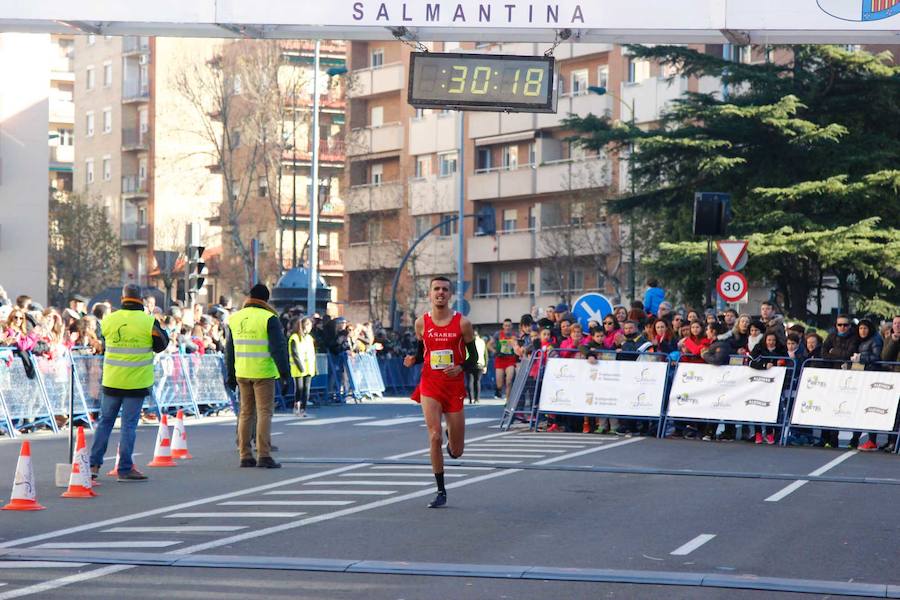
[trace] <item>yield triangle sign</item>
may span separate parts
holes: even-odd
[[[722,240],[716,242],[719,254],[726,264],[729,270],[734,270],[746,252],[748,244],[747,240]]]

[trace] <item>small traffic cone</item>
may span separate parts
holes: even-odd
[[[161,417],[158,431],[153,460],[146,466],[151,467],[174,467],[176,464],[172,457],[171,439],[168,427],[167,416],[164,412]]]
[[[116,477],[118,472],[119,462],[120,464],[119,453],[119,446],[117,443],[115,463],[113,467],[110,471],[105,474],[111,477]]]
[[[171,454],[173,458],[180,459],[192,459],[193,457],[188,450],[186,429],[184,423],[184,419],[183,410],[179,409],[177,413],[174,426],[172,436]]]
[[[89,459],[85,441],[83,426],[79,426],[77,435],[77,439],[68,489],[60,496],[66,498],[90,498],[98,495],[92,489],[92,484]]]
[[[30,441],[23,441],[17,465],[10,501],[2,510],[34,511],[47,508],[36,502],[36,490],[30,451]]]

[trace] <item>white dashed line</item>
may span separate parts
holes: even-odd
[[[306,514],[302,512],[224,512],[196,512],[178,513],[166,516],[163,518],[221,518],[225,519],[230,518],[290,518]]]
[[[802,479],[793,482],[784,488],[768,497],[763,501],[770,502],[777,502],[799,489],[809,482],[809,480]],[[823,474],[856,454],[857,450],[850,450],[815,470],[809,473],[809,475],[815,477]]]
[[[246,529],[248,526],[134,526],[132,527],[119,527],[103,530],[102,533],[196,533],[219,532],[231,532]]]
[[[51,542],[38,545],[36,548],[56,549],[95,549],[99,548],[103,549],[108,548],[163,548],[183,543],[180,541],[105,541],[101,542]]]
[[[701,534],[691,540],[670,553],[672,556],[684,556],[689,554],[716,537],[716,534]]]

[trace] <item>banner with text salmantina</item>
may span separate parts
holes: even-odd
[[[900,373],[889,372],[812,368],[803,368],[791,419],[792,425],[830,427],[850,430],[873,431],[893,431],[900,397]]]
[[[666,378],[667,363],[663,362],[604,361],[591,364],[588,360],[549,358],[543,376],[539,410],[546,412],[647,417],[657,417],[661,414]]]
[[[668,417],[768,423],[777,423],[779,403],[786,373],[786,367],[773,367],[762,371],[745,366],[729,365],[723,366],[683,363],[678,366],[669,396]]]

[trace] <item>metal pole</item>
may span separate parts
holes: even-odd
[[[636,298],[636,269],[635,232],[636,218],[635,220],[634,208],[631,212],[629,238],[630,236],[630,296],[633,302]],[[632,98],[631,109],[632,142],[630,143],[629,166],[629,175],[632,197],[636,192],[636,184],[634,176],[634,161],[633,156],[635,148],[633,137],[633,130],[636,124],[635,105],[634,97]]]
[[[712,290],[713,286],[712,273],[712,237],[709,235],[707,242],[707,264],[706,273],[707,277],[706,294],[706,307],[712,307]]]
[[[464,242],[465,190],[464,186],[465,180],[464,164],[465,134],[464,112],[458,109],[457,113],[458,151],[457,169],[458,183],[458,210],[457,225],[458,229],[457,242],[457,284],[456,289],[457,307],[461,309],[464,301]]]
[[[318,273],[318,205],[319,183],[318,179],[319,163],[319,102],[318,85],[320,62],[320,40],[316,39],[315,44],[313,82],[313,120],[311,180],[309,210],[310,208],[309,249],[309,257],[307,307],[307,314],[312,315],[316,310],[316,293]]]
[[[68,455],[68,463],[71,464],[74,457],[74,409],[75,379],[76,376],[73,357],[69,353],[69,371],[70,375],[69,382],[69,406]]]
[[[297,100],[297,87],[295,77],[293,89],[292,105],[292,221],[292,268],[298,268],[297,255],[297,202],[296,188],[297,166],[297,131],[296,122]]]

